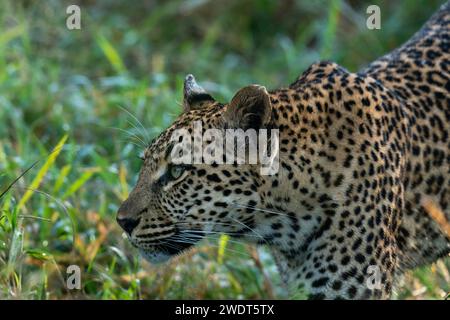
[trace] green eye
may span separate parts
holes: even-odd
[[[169,170],[170,175],[172,179],[177,179],[182,175],[185,170],[186,169],[182,166],[171,166]]]

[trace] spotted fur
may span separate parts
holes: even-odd
[[[406,269],[430,263],[450,253],[450,240],[423,208],[422,201],[426,198],[442,210],[446,218],[450,222],[450,143],[449,137],[450,105],[449,38],[450,6],[447,2],[411,40],[395,51],[377,60],[358,73],[352,73],[332,62],[315,63],[288,87],[267,92],[263,87],[255,86],[243,88],[228,105],[217,102],[188,76],[185,88],[184,113],[145,150],[145,158],[136,187],[119,209],[118,221],[127,232],[131,241],[151,261],[163,261],[193,245],[205,235],[221,232],[269,247],[273,253],[281,275],[294,295],[304,292],[312,299],[368,299],[387,298],[391,296],[397,275]],[[274,176],[261,176],[257,165],[186,165],[180,168],[170,162],[169,140],[174,130],[182,128],[192,132],[193,121],[201,120],[204,128],[279,128],[280,171]],[[382,284],[376,288],[367,284],[374,271]]]

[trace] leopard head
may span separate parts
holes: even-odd
[[[191,247],[205,236],[223,233],[256,241],[265,241],[264,225],[255,213],[255,208],[264,207],[264,199],[267,188],[264,177],[259,170],[262,164],[259,160],[254,163],[225,160],[223,155],[218,158],[216,153],[206,161],[204,156],[208,149],[203,146],[209,143],[219,143],[220,139],[208,137],[208,130],[224,134],[228,129],[257,130],[270,127],[271,117],[271,104],[269,94],[263,86],[253,85],[240,89],[229,103],[223,104],[218,102],[197,83],[191,74],[185,78],[184,91],[183,111],[173,124],[149,145],[145,151],[143,163],[136,185],[119,209],[117,215],[117,221],[126,233],[131,242],[147,260],[153,263],[163,262]],[[186,146],[195,154],[187,161],[180,161],[180,151],[187,151]],[[203,139],[203,145],[199,148],[195,143],[198,138]],[[254,138],[248,138],[244,144],[251,144]]]

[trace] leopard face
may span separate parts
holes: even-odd
[[[264,242],[264,226],[251,213],[263,206],[264,180],[260,174],[258,164],[216,163],[180,163],[174,160],[173,154],[175,142],[183,142],[183,139],[195,139],[194,128],[201,120],[202,133],[209,129],[224,130],[231,127],[247,128],[263,126],[268,120],[266,108],[270,108],[267,91],[261,86],[250,86],[240,90],[229,104],[218,103],[198,85],[190,74],[186,79],[184,91],[184,111],[173,124],[165,131],[145,150],[143,163],[136,186],[119,209],[117,220],[128,236],[132,244],[137,247],[145,258],[154,263],[163,262],[189,248],[206,236],[224,233],[237,237],[245,237],[254,242]],[[183,129],[189,136],[174,139],[175,134]]]

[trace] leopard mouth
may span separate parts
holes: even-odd
[[[141,254],[145,259],[151,263],[156,264],[165,262],[169,260],[173,257],[181,254],[185,252],[192,247],[203,238],[204,234],[200,233],[186,232],[177,230],[175,233],[168,237],[160,240],[156,242],[147,243],[143,246],[135,243],[132,244],[138,248]]]

